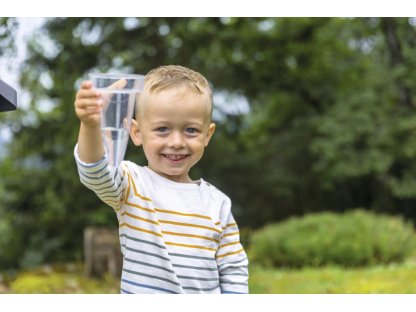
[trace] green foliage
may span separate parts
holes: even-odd
[[[79,182],[73,156],[79,125],[73,106],[76,89],[89,71],[116,71],[142,73],[163,64],[181,64],[198,70],[210,80],[215,92],[223,91],[244,96],[250,104],[250,114],[237,115],[217,105],[217,130],[201,161],[192,171],[193,178],[202,177],[224,191],[233,200],[233,211],[240,227],[259,227],[267,223],[322,210],[344,211],[356,207],[367,207],[371,210],[399,214],[416,220],[416,136],[415,127],[416,53],[415,25],[406,18],[86,18],[49,18],[43,27],[28,40],[28,58],[21,67],[21,86],[30,93],[30,100],[20,104],[19,111],[0,115],[1,129],[12,131],[13,139],[7,146],[1,142],[0,185],[0,232],[13,238],[14,246],[7,246],[7,242],[0,240],[0,267],[31,266],[41,263],[82,257],[82,232],[86,225],[117,225],[115,214]],[[16,29],[16,18],[0,18],[0,53],[12,51]],[[140,164],[146,164],[142,151],[130,144],[125,157]]]
[[[16,51],[15,38],[18,26],[18,23],[15,18],[11,17],[0,17],[0,56],[4,55],[9,56],[13,56]]]
[[[15,264],[16,260],[21,253],[20,249],[24,243],[21,232],[17,231],[16,230],[13,225],[13,222],[15,218],[13,215],[7,214],[8,215],[3,215],[0,219],[0,268],[6,268],[11,267]]]
[[[297,267],[330,265],[355,266],[382,264],[404,261],[416,248],[416,237],[411,225],[403,222],[401,218],[397,217],[378,215],[364,211],[357,210],[342,214],[336,214],[327,212],[308,215],[301,218],[292,218],[283,222],[269,225],[253,234],[250,254],[256,263],[278,267]]]

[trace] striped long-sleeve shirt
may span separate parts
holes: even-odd
[[[121,279],[121,293],[248,293],[248,259],[239,239],[239,230],[231,212],[231,200],[216,188],[202,179],[197,183],[177,183],[162,177],[147,167],[142,167],[124,160],[118,168],[110,167],[106,158],[90,165],[79,160],[75,147],[75,157],[81,182],[96,193],[102,201],[114,208],[118,218],[120,242],[123,256],[123,267]]]

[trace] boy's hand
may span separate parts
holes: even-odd
[[[109,105],[114,94],[108,93],[103,94],[94,89],[91,81],[84,81],[81,85],[80,89],[76,94],[74,105],[76,114],[81,121],[80,130],[78,138],[78,155],[81,161],[89,163],[94,163],[100,160],[104,155],[104,148],[101,133],[101,111]],[[113,90],[119,90],[123,89],[127,82],[125,79],[121,79],[111,85],[106,89]]]
[[[74,106],[75,106],[75,111],[77,116],[80,120],[83,125],[91,128],[100,127],[101,117],[100,115],[103,104],[103,100],[100,93],[92,88],[92,84],[90,80],[82,82],[80,90],[76,94]]]
[[[100,126],[101,110],[106,108],[106,107],[110,102],[113,95],[107,94],[102,95],[101,93],[93,89],[91,81],[82,82],[80,90],[76,93],[75,104],[75,110],[78,117],[83,124],[88,127],[96,127]],[[108,90],[120,90],[124,88],[128,82],[124,79],[120,79],[108,87]]]

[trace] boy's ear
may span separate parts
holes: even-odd
[[[138,122],[133,118],[131,121],[130,136],[133,142],[136,146],[138,146],[142,145],[142,140],[140,128]]]
[[[211,138],[215,131],[216,127],[215,123],[211,123],[209,126],[207,134],[204,140],[205,140],[205,147],[207,146]]]

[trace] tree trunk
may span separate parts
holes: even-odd
[[[402,49],[400,39],[397,33],[397,23],[395,18],[384,17],[386,18],[381,18],[381,29],[382,29],[390,56],[390,62],[392,69],[394,69],[400,66],[405,66],[402,54]],[[400,105],[409,107],[412,106],[412,100],[410,91],[403,81],[401,76],[395,78],[396,85],[398,90],[398,100]]]

